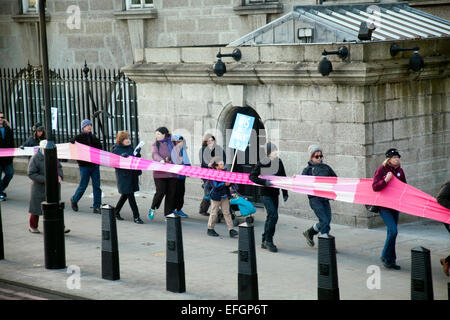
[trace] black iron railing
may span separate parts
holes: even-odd
[[[136,89],[136,84],[122,73],[115,70],[96,70],[92,71],[85,65],[83,69],[76,69],[50,70],[50,85],[51,107],[57,109],[57,127],[54,131],[56,144],[67,142],[81,131],[81,120],[90,119],[93,123],[93,132],[101,139],[104,150],[110,151],[118,131],[125,130],[129,132],[131,141],[135,146],[139,143],[138,112]],[[42,75],[39,67],[28,66],[22,69],[0,69],[0,111],[4,112],[6,118],[14,131],[16,146],[20,145],[30,136],[33,125],[37,122],[45,124],[45,118],[44,101],[42,87]]]

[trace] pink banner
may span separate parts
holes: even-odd
[[[335,177],[320,177],[296,175],[292,177],[264,176],[261,177],[271,180],[272,184],[276,187],[299,193],[313,195],[351,203],[374,205],[390,208],[412,215],[448,223],[450,223],[450,210],[438,204],[435,198],[413,187],[402,182],[394,177],[383,191],[377,192],[372,191],[372,179],[345,178]],[[129,156],[125,158],[115,154],[97,149],[78,143],[57,144],[58,159],[82,160],[95,163],[104,166],[127,169],[159,171],[169,172],[190,177],[235,183],[239,184],[256,185],[249,178],[249,174],[215,170],[192,166],[165,164],[151,160]],[[0,157],[11,156],[28,156],[33,154],[38,148],[0,149]]]

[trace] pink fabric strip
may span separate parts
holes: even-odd
[[[319,196],[331,199],[353,203],[375,205],[394,209],[409,214],[443,222],[450,223],[450,210],[438,204],[435,198],[421,191],[394,178],[381,192],[372,191],[372,179],[339,178],[333,177],[318,177],[297,175],[293,177],[261,176],[262,178],[269,179],[275,187],[284,189],[299,193]],[[77,143],[57,144],[58,159],[65,159],[89,161],[97,164],[116,168],[146,170],[170,172],[185,176],[240,184],[255,185],[249,178],[249,174],[215,170],[192,166],[185,166],[161,163],[146,159],[131,157],[124,158],[114,154]],[[22,150],[18,148],[0,149],[0,157],[32,155],[38,148],[26,148]]]

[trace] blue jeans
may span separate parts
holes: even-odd
[[[384,208],[380,208],[380,215],[384,222],[387,228],[387,235],[384,247],[382,253],[381,257],[385,260],[387,264],[396,264],[396,253],[395,249],[396,239],[398,233],[397,228],[399,216],[399,211]]]
[[[4,175],[3,179],[0,180],[0,192],[4,192],[4,191],[8,186],[13,177],[14,173],[14,170],[13,163],[6,165],[0,165],[0,179],[4,171]]]
[[[330,232],[331,214],[331,208],[328,199],[320,197],[314,197],[309,199],[309,203],[316,216],[318,217],[319,221],[316,225],[316,229],[322,234],[327,234]]]
[[[262,236],[262,241],[273,242],[273,237],[275,232],[275,228],[278,220],[278,204],[279,206],[278,195],[276,198],[268,196],[263,196],[263,200],[267,213],[267,215],[264,228],[264,232]]]
[[[89,183],[89,180],[92,179],[92,185],[93,189],[94,201],[93,208],[100,208],[101,204],[101,196],[102,192],[100,188],[100,172],[99,165],[92,167],[79,166],[81,180],[79,185],[74,195],[73,195],[72,199],[76,204],[80,200],[84,193]]]

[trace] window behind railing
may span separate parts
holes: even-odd
[[[136,84],[122,73],[115,70],[96,70],[92,71],[85,69],[50,70],[50,93],[51,107],[57,108],[57,128],[54,132],[56,144],[67,142],[81,131],[80,124],[83,119],[90,119],[93,123],[93,132],[101,139],[104,150],[111,151],[117,132],[121,130],[129,131],[133,145],[139,144],[138,111],[136,89]],[[14,132],[16,146],[20,145],[30,136],[32,127],[37,121],[45,125],[45,116],[42,77],[40,67],[30,67],[22,69],[0,69],[0,107]]]

